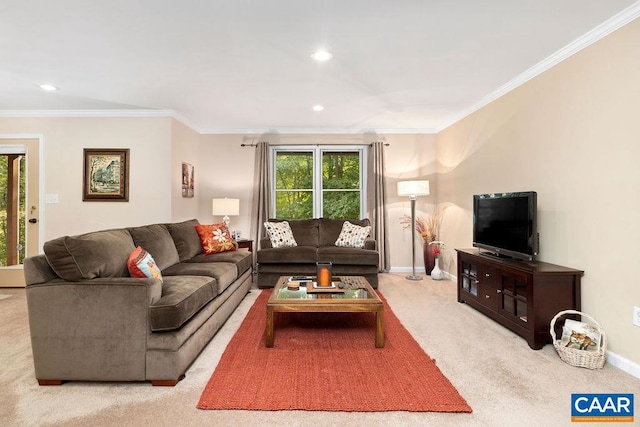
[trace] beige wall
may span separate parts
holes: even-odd
[[[423,216],[427,213],[432,213],[436,207],[437,193],[436,154],[436,135],[403,135],[395,134],[385,136],[390,145],[387,147],[385,161],[387,185],[387,204],[389,224],[389,239],[390,257],[392,271],[406,271],[412,267],[411,244],[411,230],[402,228],[400,221],[403,216],[411,214],[410,202],[408,198],[397,196],[397,182],[406,180],[427,179],[430,183],[430,196],[420,197],[416,200],[416,217]],[[419,238],[416,242],[416,271],[424,271],[423,252]]]
[[[611,351],[640,364],[640,329],[632,325],[632,307],[640,305],[640,288],[636,279],[640,236],[640,193],[636,187],[640,180],[640,122],[638,118],[640,106],[640,20],[637,20],[438,134],[438,201],[450,205],[443,226],[442,238],[448,243],[446,258],[454,259],[453,248],[472,246],[472,194],[532,189],[538,192],[540,260],[584,270],[582,286],[582,310],[596,318],[606,331]],[[454,274],[454,264],[450,262],[447,269]]]
[[[201,157],[198,152],[199,148],[200,135],[180,122],[174,119],[172,122],[171,134],[172,144],[171,167],[171,221],[182,221],[199,217],[199,194],[204,182],[201,175],[207,165],[204,161],[200,161]],[[194,197],[190,198],[182,197],[182,162],[194,165]]]
[[[251,143],[251,139],[241,135],[235,134],[231,135],[200,135],[199,165],[196,169],[196,181],[198,201],[198,217],[203,223],[222,222],[222,217],[212,215],[211,199],[216,198],[238,198],[240,202],[239,216],[230,216],[230,229],[242,231],[242,236],[249,239],[251,224],[251,203],[253,199],[254,165],[254,159],[255,151],[253,147],[241,147],[242,142]]]
[[[59,204],[41,204],[41,226],[43,242],[67,234],[76,234],[101,229],[166,221],[171,220],[171,135],[170,131],[171,119],[165,118],[0,118],[0,135],[41,135],[43,142],[43,194],[58,194]],[[82,202],[83,148],[130,148],[130,202]]]

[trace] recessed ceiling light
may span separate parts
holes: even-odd
[[[315,105],[314,107],[313,105],[313,110],[317,112],[321,111],[325,108],[321,105]]]
[[[39,86],[42,90],[49,91],[57,91],[58,89],[58,88],[52,85],[48,84],[40,84]]]
[[[322,62],[326,61],[332,58],[333,54],[325,50],[318,50],[311,55],[312,58],[317,61]]]

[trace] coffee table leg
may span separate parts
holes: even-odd
[[[384,334],[384,314],[383,307],[382,307],[376,311],[376,333],[375,344],[376,348],[380,348],[384,347],[384,343],[385,339]]]
[[[266,328],[265,332],[266,338],[266,347],[271,348],[274,344],[274,313],[272,307],[267,307],[266,318]]]

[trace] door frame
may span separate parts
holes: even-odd
[[[42,253],[44,244],[43,235],[44,230],[43,221],[45,210],[44,197],[44,138],[42,134],[0,134],[0,142],[3,146],[5,140],[11,140],[15,143],[5,145],[16,145],[15,142],[21,140],[38,140],[38,194],[38,221],[37,225],[38,239],[38,247],[34,249],[27,246],[28,251],[25,256],[31,256]],[[6,275],[7,279],[11,279],[8,285],[3,284],[6,280],[0,281],[0,287],[25,287],[24,279],[23,266],[19,265],[17,266],[3,268],[1,274]]]

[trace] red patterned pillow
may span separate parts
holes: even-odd
[[[204,255],[236,250],[233,240],[227,227],[224,223],[216,223],[218,224],[204,225],[199,224],[195,226],[197,232],[202,246]]]
[[[150,254],[140,246],[137,246],[131,253],[128,259],[127,266],[131,277],[140,278],[157,278],[162,280],[161,271]]]

